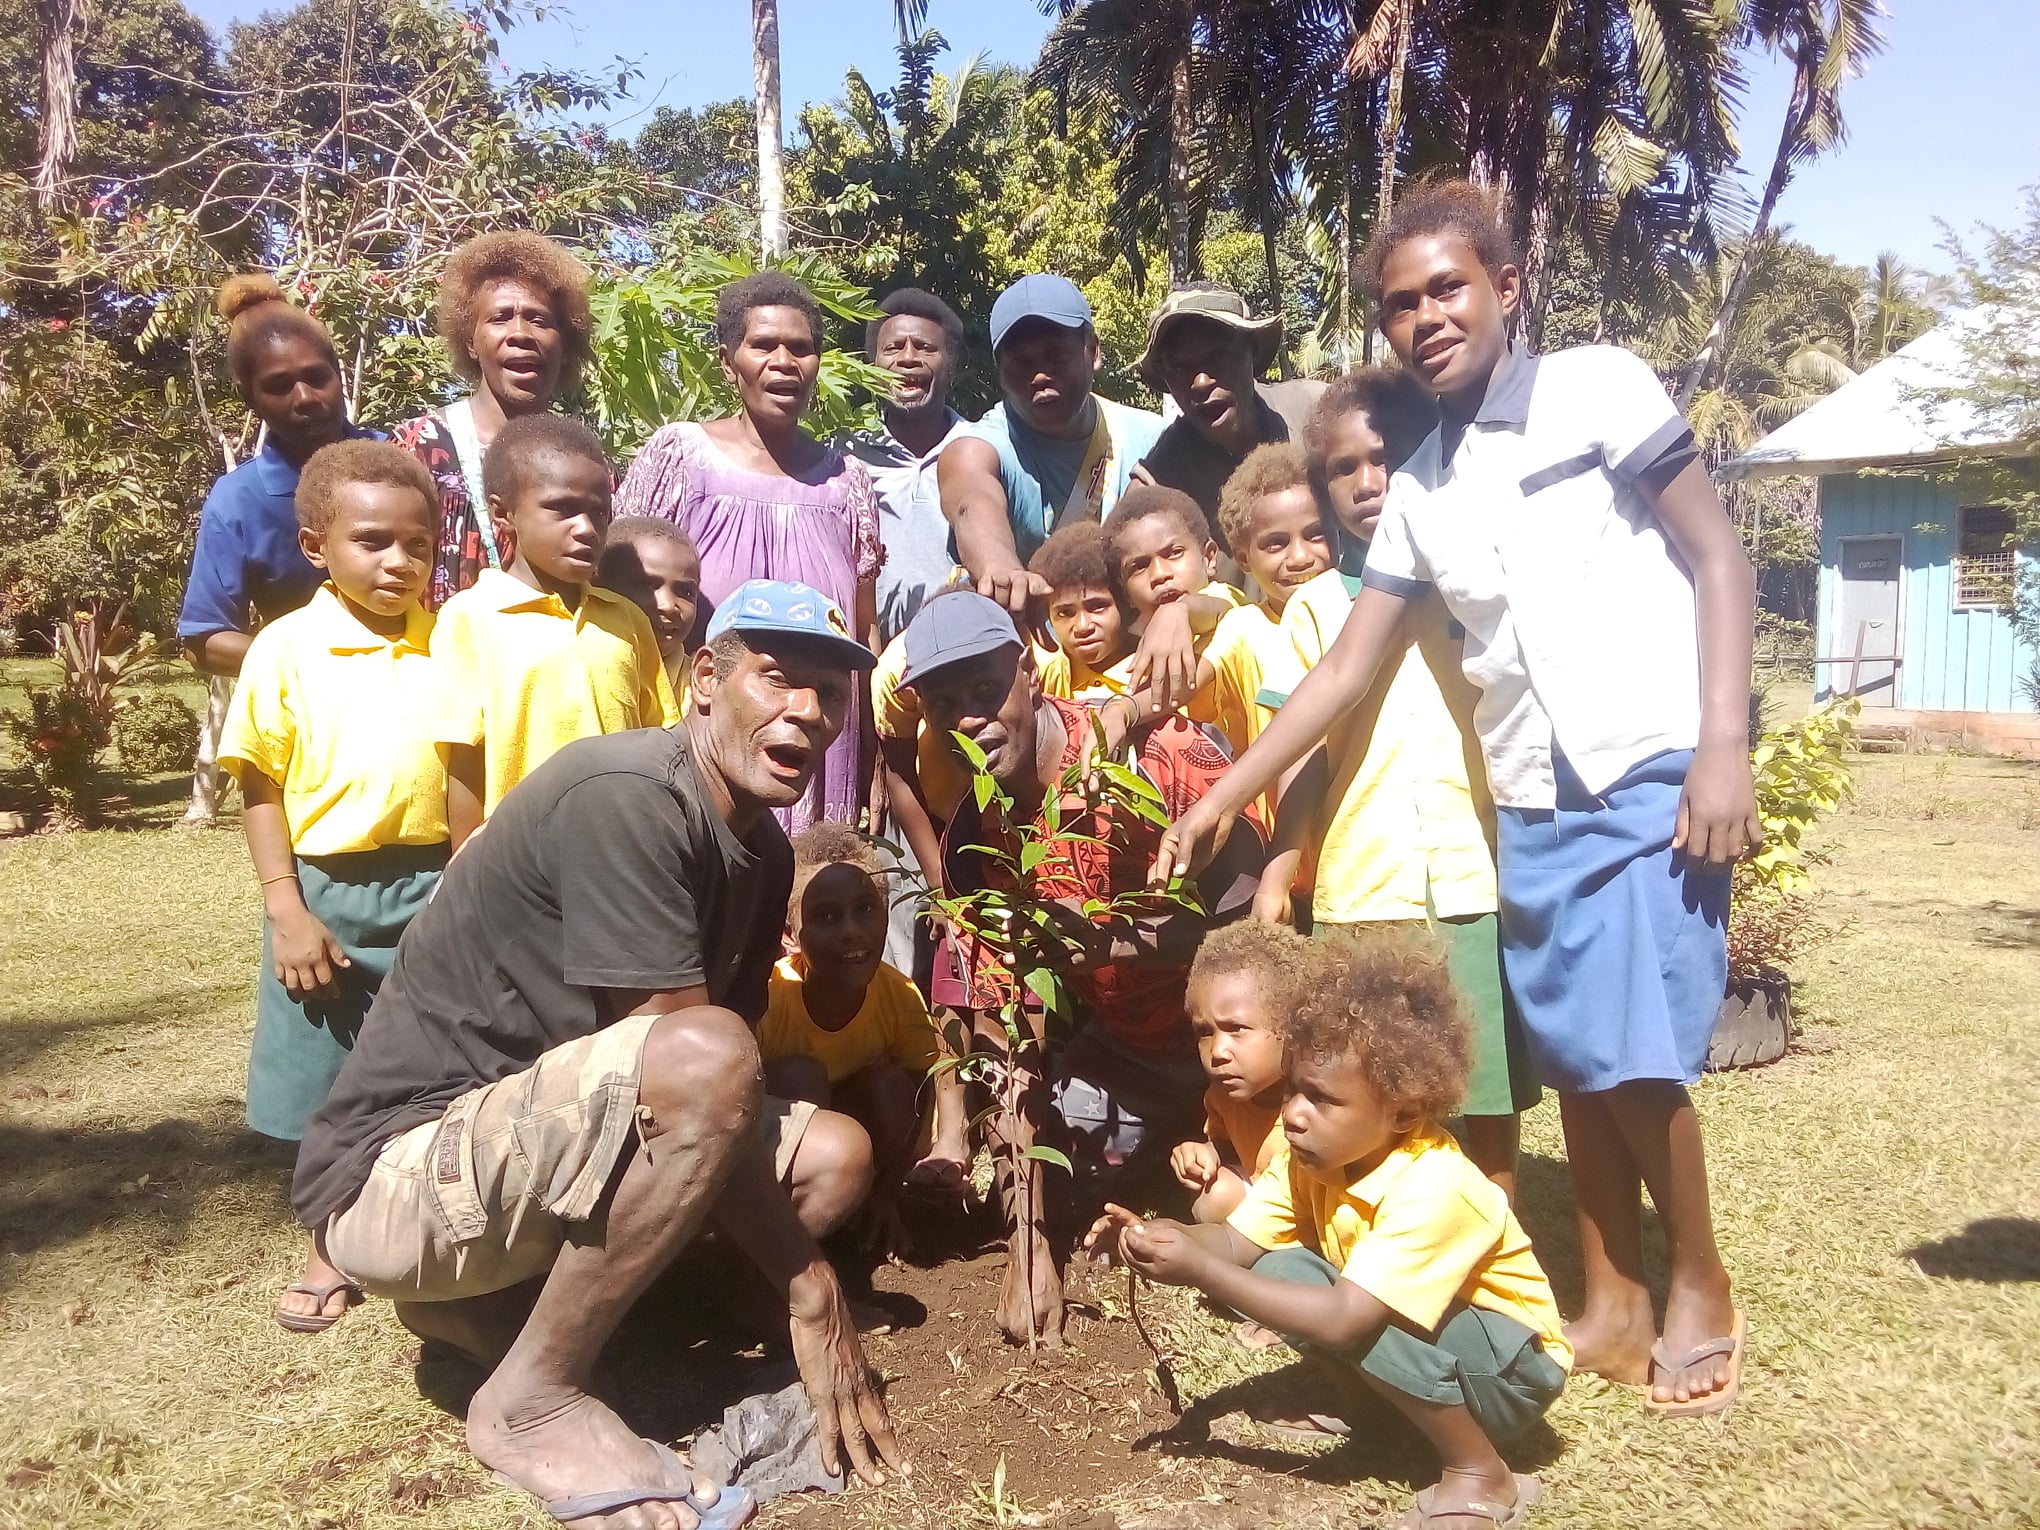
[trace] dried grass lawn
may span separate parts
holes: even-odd
[[[1753,1334],[1743,1401],[1725,1423],[1652,1422],[1632,1394],[1585,1381],[1573,1386],[1519,1460],[1547,1481],[1537,1526],[1915,1527],[1956,1530],[2040,1525],[2040,1137],[2040,770],[1965,758],[1864,758],[1861,797],[1834,824],[1828,887],[1848,930],[1799,972],[1804,1042],[1780,1065],[1703,1085],[1722,1237]],[[321,1338],[287,1336],[268,1314],[299,1253],[283,1202],[284,1161],[239,1129],[258,913],[238,834],[145,830],[9,841],[0,852],[0,1526],[82,1530],[214,1530],[214,1526],[493,1529],[540,1522],[465,1458],[457,1421],[419,1391],[448,1394],[380,1303]],[[1427,1464],[1409,1434],[1391,1425],[1322,1456],[1261,1436],[1234,1411],[1286,1357],[1252,1361],[1226,1343],[1226,1325],[1185,1300],[1153,1298],[1191,1413],[1170,1417],[1123,1315],[1123,1285],[1098,1283],[1073,1356],[1033,1373],[990,1339],[988,1261],[880,1275],[927,1311],[924,1324],[873,1345],[923,1469],[910,1484],[774,1509],[767,1521],[812,1527],[1034,1524],[1100,1530],[1390,1524]],[[1532,1117],[1523,1211],[1569,1306],[1577,1300],[1577,1267],[1554,1109]],[[638,1407],[677,1429],[720,1408],[685,1337],[632,1351],[625,1368]],[[175,782],[143,800],[174,804]]]

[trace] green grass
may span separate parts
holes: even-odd
[[[1825,882],[1844,931],[1798,971],[1803,1045],[1780,1065],[1702,1085],[1721,1238],[1752,1328],[1744,1399],[1725,1423],[1649,1420],[1631,1393],[1576,1381],[1522,1457],[1547,1483],[1536,1526],[1833,1527],[1999,1530],[2040,1525],[2040,1153],[2040,769],[1956,756],[1862,758],[1860,798],[1835,821]],[[284,1162],[241,1134],[239,1104],[257,941],[257,905],[237,833],[99,832],[0,843],[0,1425],[0,1526],[204,1530],[219,1526],[492,1529],[538,1521],[464,1457],[457,1423],[417,1392],[410,1341],[378,1302],[316,1340],[284,1335],[268,1314],[299,1253],[283,1200]],[[1216,1398],[1145,1457],[1141,1484],[1088,1498],[1084,1481],[1008,1481],[1003,1506],[1062,1513],[1193,1500],[1220,1471],[1264,1481],[1272,1525],[1377,1524],[1424,1465],[1404,1437],[1354,1443],[1321,1459],[1272,1447],[1220,1410],[1267,1365],[1227,1346],[1223,1322],[1159,1293],[1156,1302],[1188,1398]],[[782,1511],[805,1526],[993,1524],[991,1451],[967,1479],[929,1471],[910,1486]],[[1569,1308],[1577,1302],[1577,1263],[1553,1108],[1531,1117],[1522,1210]],[[910,1450],[971,1423],[922,1408],[901,1420]],[[989,1317],[974,1310],[955,1323],[958,1347],[985,1355]]]

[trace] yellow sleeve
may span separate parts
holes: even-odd
[[[1299,1233],[1289,1152],[1285,1146],[1277,1155],[1268,1168],[1250,1183],[1244,1198],[1228,1219],[1228,1226],[1263,1250],[1300,1245]]]
[[[257,634],[244,656],[241,674],[234,688],[218,751],[218,763],[239,782],[246,770],[255,771],[282,786],[298,741],[294,703],[284,630],[274,625]]]
[[[886,646],[872,672],[870,682],[876,731],[882,738],[914,739],[920,722],[920,708],[915,693],[900,686],[905,668],[905,638],[903,633]]]
[[[1457,1153],[1434,1150],[1421,1155],[1396,1177],[1376,1212],[1372,1227],[1360,1238],[1341,1274],[1421,1329],[1433,1328],[1497,1249],[1508,1213],[1504,1194]]]
[[[646,640],[638,643],[641,672],[649,676],[640,696],[641,715],[647,719],[646,725],[651,726],[656,718],[656,725],[670,728],[681,720],[682,708],[654,639],[647,636]]]
[[[1059,651],[1050,654],[1040,662],[1039,677],[1042,690],[1045,695],[1067,700],[1074,699],[1070,660],[1067,655]]]
[[[1199,594],[1220,600],[1235,610],[1248,603],[1243,592],[1234,586],[1222,580],[1212,580],[1199,590]]]
[[[876,981],[885,982],[883,1013],[885,1056],[894,1064],[916,1076],[925,1075],[940,1055],[937,1036],[931,1015],[918,990],[910,980],[887,965],[881,964]]]
[[[432,636],[431,659],[437,674],[438,699],[433,736],[435,742],[478,747],[484,742],[486,718],[486,688],[468,602],[457,593],[441,610]]]
[[[789,1056],[808,1055],[810,1051],[797,1020],[801,1009],[800,979],[783,959],[775,968],[768,983],[768,1001],[766,1011],[757,1028],[756,1038],[761,1060],[768,1063]]]
[[[1200,689],[1189,714],[1194,720],[1215,723],[1224,734],[1236,757],[1253,741],[1246,725],[1246,709],[1253,701],[1247,671],[1258,668],[1253,662],[1245,627],[1230,615],[1213,632],[1203,657],[1212,665],[1212,680]],[[1200,715],[1200,706],[1207,715]]]

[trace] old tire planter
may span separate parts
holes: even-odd
[[[1791,1013],[1789,976],[1775,969],[1766,969],[1752,979],[1731,982],[1712,1034],[1706,1065],[1708,1072],[1759,1066],[1776,1060],[1788,1050],[1795,1033]]]

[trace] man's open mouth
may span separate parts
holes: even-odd
[[[796,779],[806,771],[813,753],[806,745],[788,743],[777,743],[765,746],[763,753],[775,774],[785,779]]]

